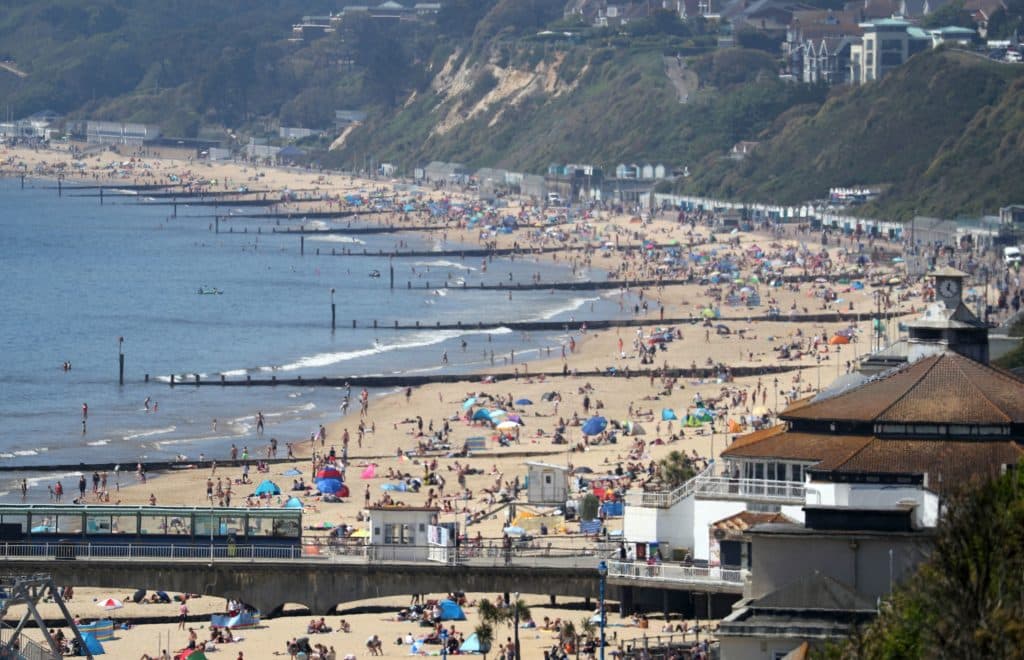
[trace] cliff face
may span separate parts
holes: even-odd
[[[704,160],[684,187],[691,192],[793,204],[826,197],[830,186],[881,185],[886,191],[879,201],[860,210],[866,215],[909,217],[916,213],[952,217],[963,214],[996,213],[999,207],[1021,199],[1020,173],[1024,160],[1024,71],[1018,66],[990,62],[971,53],[934,51],[923,53],[876,84],[836,90],[820,108],[806,108],[780,121],[760,136],[761,142],[750,156],[738,163],[715,153]]]

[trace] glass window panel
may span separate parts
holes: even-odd
[[[189,512],[182,515],[168,516],[168,525],[169,533],[177,535],[191,535],[191,518]]]
[[[134,535],[138,533],[138,517],[133,514],[128,514],[124,515],[113,515],[111,521],[112,533],[119,534],[130,534]]]
[[[88,534],[108,534],[112,533],[112,529],[111,516],[106,514],[88,514],[86,520],[86,529]]]
[[[243,518],[239,516],[219,516],[219,534],[224,536],[232,534],[240,536],[245,534]]]
[[[65,514],[58,516],[57,532],[67,534],[80,534],[82,531],[83,516],[80,512],[76,514]]]
[[[28,520],[27,514],[4,514],[0,520],[4,525],[17,525],[22,533],[23,533],[27,530]]]
[[[167,517],[163,515],[150,515],[144,514],[141,516],[140,533],[144,535],[163,535],[168,533],[167,522]]]

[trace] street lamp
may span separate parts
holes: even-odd
[[[519,636],[519,592],[515,592],[513,596],[514,634],[514,652],[515,660],[521,660]]]
[[[602,560],[598,564],[597,568],[599,576],[599,621],[600,637],[599,656],[600,660],[605,660],[605,629],[606,623],[605,616],[605,598],[606,580],[608,572],[608,566],[606,561]]]
[[[778,419],[778,403],[779,383],[778,378],[774,376],[773,380],[774,396],[774,410],[776,419]]]
[[[443,658],[447,658],[447,650],[448,632],[442,627],[439,635],[442,645],[441,654]]]

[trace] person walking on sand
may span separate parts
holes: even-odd
[[[187,605],[187,597],[183,595],[182,597],[183,599],[179,607],[178,630],[184,630],[187,622],[187,617],[189,613],[189,609]]]

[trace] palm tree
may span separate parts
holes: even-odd
[[[494,635],[493,627],[488,623],[481,623],[475,627],[474,632],[476,634],[480,648],[481,653],[483,654],[483,660],[486,660],[487,654],[490,650]]]
[[[658,467],[658,477],[667,488],[676,488],[682,485],[695,476],[696,473],[691,459],[685,454],[675,449],[659,462]]]
[[[560,643],[564,646],[567,641],[571,641],[573,649],[578,658],[578,638],[574,624],[570,621],[566,621],[562,625],[560,633]]]

